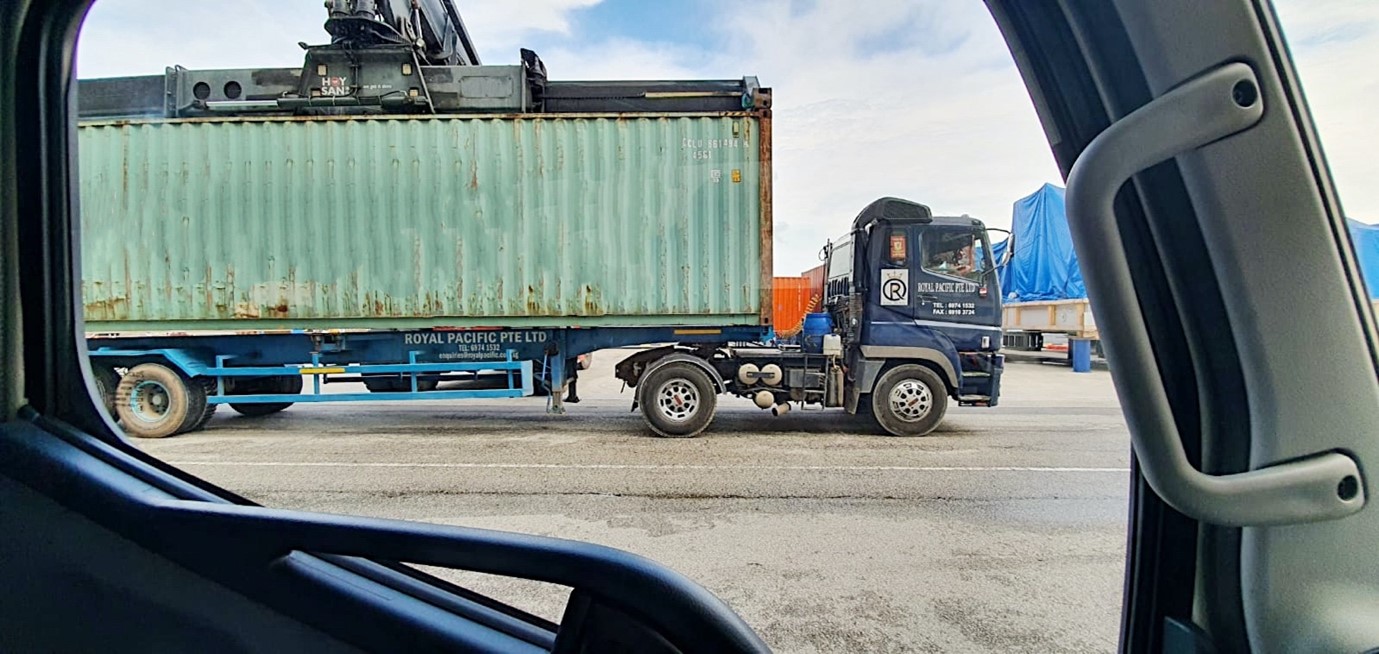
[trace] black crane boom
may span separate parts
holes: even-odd
[[[78,87],[79,113],[83,120],[266,114],[317,115],[397,113],[570,112],[625,113],[703,111],[737,111],[770,107],[770,90],[759,88],[755,80],[549,82],[543,62],[530,50],[522,50],[520,63],[512,65],[483,65],[453,0],[327,0],[325,29],[331,41],[323,45],[302,45],[306,52],[301,68],[191,70],[174,65],[160,75],[81,80]]]
[[[330,0],[325,30],[333,37],[332,45],[367,47],[378,45],[410,45],[416,48],[423,65],[440,66],[473,66],[481,63],[453,0]]]

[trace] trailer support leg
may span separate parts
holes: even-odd
[[[566,380],[565,371],[565,360],[563,354],[557,353],[549,357],[550,373],[550,387],[549,391],[550,403],[548,407],[548,413],[555,414],[564,414],[562,393],[565,389]]]
[[[1070,346],[1069,351],[1072,360],[1073,372],[1085,373],[1091,371],[1091,358],[1092,342],[1088,339],[1070,339]]]

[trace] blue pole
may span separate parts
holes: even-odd
[[[1085,373],[1091,371],[1091,341],[1087,339],[1071,339],[1070,350],[1074,372]]]

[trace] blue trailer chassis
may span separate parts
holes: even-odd
[[[641,328],[485,328],[379,331],[304,331],[147,335],[94,335],[87,338],[91,363],[117,369],[154,361],[170,366],[190,378],[214,379],[217,387],[206,399],[211,404],[388,401],[499,398],[530,396],[539,388],[550,390],[551,411],[562,412],[560,393],[569,377],[566,362],[600,349],[661,343],[702,344],[763,341],[770,328],[749,326],[685,326]],[[334,376],[401,375],[411,389],[384,393],[322,393],[322,383]],[[301,394],[227,394],[227,383],[234,379],[300,376],[312,379]],[[506,384],[496,388],[452,390],[419,390],[419,382],[432,376],[481,373],[506,375]]]

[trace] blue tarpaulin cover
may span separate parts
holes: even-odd
[[[1016,251],[1011,261],[999,274],[1002,291],[1007,302],[1016,302],[1086,298],[1086,290],[1072,241],[1065,213],[1064,188],[1045,183],[1038,191],[1014,203],[1012,227]],[[1005,243],[993,246],[993,255],[998,262],[1003,255]]]
[[[1367,289],[1371,299],[1379,299],[1379,226],[1366,224],[1349,218],[1347,221],[1352,241]]]
[[[1017,252],[1007,267],[1001,270],[999,275],[1002,291],[1007,302],[1073,299],[1086,298],[1086,291],[1065,215],[1064,189],[1046,183],[1041,189],[1015,203],[1012,226]],[[1348,219],[1348,227],[1369,296],[1379,300],[1379,226]],[[993,257],[998,262],[1004,254],[1005,242],[993,245]]]

